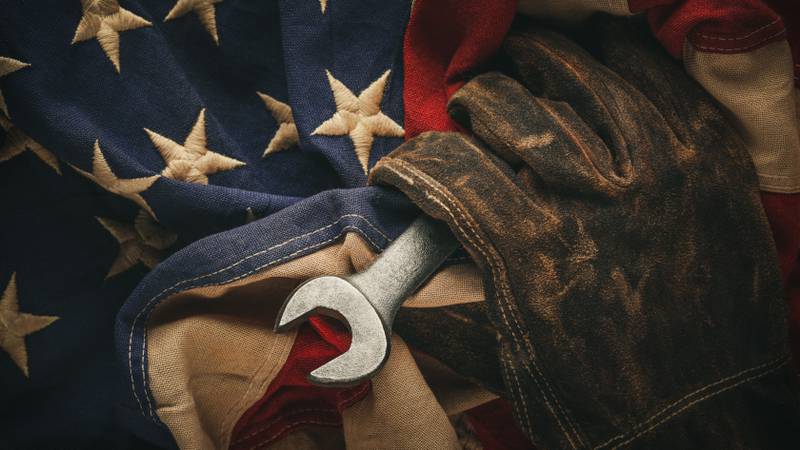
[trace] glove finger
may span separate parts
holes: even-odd
[[[503,45],[504,51],[510,58],[519,79],[535,96],[569,104],[576,113],[606,144],[611,151],[624,151],[628,137],[639,132],[637,125],[643,111],[647,114],[648,105],[644,97],[635,95],[635,91],[628,83],[597,61],[582,48],[561,34],[542,28],[528,27],[512,30]]]
[[[481,143],[462,133],[426,132],[404,143],[387,156],[381,159],[370,172],[369,182],[392,185],[400,189],[429,215],[439,219],[451,222],[459,220],[458,214],[434,199],[438,196],[454,197],[461,203],[460,208],[480,216],[490,216],[496,218],[487,227],[497,227],[494,232],[508,232],[508,227],[520,227],[529,231],[551,229],[557,220],[516,183],[515,173],[507,164],[485,149]],[[513,218],[521,214],[527,219],[523,223]]]
[[[583,45],[597,60],[616,73],[640,92],[652,103],[681,142],[690,143],[702,136],[698,131],[711,125],[724,126],[724,119],[714,102],[701,86],[686,73],[680,62],[672,58],[655,39],[645,21],[638,18],[620,18],[602,14],[598,14],[590,19],[578,38]]]
[[[534,97],[526,88],[507,76],[495,72],[481,75],[471,80],[452,97],[448,105],[448,110],[452,117],[463,126],[470,129],[499,155],[508,160],[507,154],[524,161],[539,181],[551,191],[588,194],[597,193],[612,195],[629,186],[633,179],[630,160],[624,145],[616,154],[612,153],[603,141],[575,112],[568,104]]]
[[[690,161],[693,156],[692,146],[683,145],[654,105],[635,87],[597,60],[575,42],[558,33],[546,29],[528,27],[511,33],[504,43],[504,50],[509,56],[522,82],[535,96],[554,101],[567,103],[575,113],[605,144],[605,148],[610,151],[615,170],[624,178],[631,163],[639,181],[651,183],[675,168],[674,160]],[[590,146],[586,151],[592,151],[600,147]]]

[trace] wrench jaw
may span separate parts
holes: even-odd
[[[352,338],[350,347],[346,352],[311,372],[308,377],[310,382],[319,386],[342,387],[355,385],[375,374],[384,365],[390,350],[390,333],[373,306],[361,292],[348,281],[335,276],[323,276],[308,281],[300,285],[285,302],[279,314],[274,328],[276,332],[283,332],[315,314],[323,314],[343,321],[351,331]]]
[[[301,284],[288,296],[277,315],[277,319],[273,329],[277,333],[282,333],[298,325],[311,316],[321,314],[346,322],[346,318],[340,313],[334,309],[341,301],[337,298],[343,295],[347,297],[356,297],[349,287],[353,288],[343,279],[332,276],[322,276],[307,281]]]
[[[380,348],[375,348],[375,343],[366,343],[359,341],[354,337],[350,347],[346,352],[311,372],[308,376],[308,380],[315,385],[326,387],[347,387],[356,385],[361,382],[372,377],[380,370],[387,360],[390,349],[390,340],[381,340],[385,345]]]

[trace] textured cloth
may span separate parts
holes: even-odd
[[[223,279],[236,269],[290,261],[327,245],[343,228],[357,232],[376,249],[383,248],[419,213],[405,198],[366,186],[365,170],[402,141],[403,97],[402,45],[411,1],[374,4],[329,1],[324,11],[319,1],[264,2],[259,0],[192,1],[134,0],[49,0],[34,3],[0,0],[0,201],[4,207],[0,229],[0,293],[16,304],[15,316],[34,315],[23,336],[0,349],[0,403],[15,406],[0,411],[0,448],[144,448],[133,434],[157,446],[175,446],[173,436],[155,412],[150,387],[166,384],[148,377],[145,326],[160,296]],[[143,281],[147,274],[177,250],[223,230],[233,236],[226,247],[200,247],[192,259]],[[342,98],[360,97],[364,101],[361,116],[375,133],[369,143],[362,123],[355,144],[349,133],[333,128],[341,117],[360,113],[336,108]],[[289,207],[290,212],[257,231],[275,247],[241,261],[252,248],[235,228],[276,214]],[[302,348],[314,358],[332,345],[314,333]],[[223,269],[236,264],[210,277],[206,268]],[[138,285],[147,297],[131,295]],[[293,212],[290,205],[311,201]],[[316,392],[308,388],[307,397],[314,400]]]
[[[687,42],[683,54],[686,71],[723,105],[745,143],[758,173],[760,186],[763,191],[783,193],[796,193],[800,188],[800,136],[797,132],[797,120],[795,104],[795,95],[790,48],[785,39],[740,53],[724,54],[702,51]]]
[[[719,102],[744,139],[758,172],[764,207],[774,234],[784,276],[786,294],[791,312],[789,324],[795,360],[800,361],[800,296],[791,293],[800,292],[794,273],[800,274],[800,224],[797,219],[800,209],[800,128],[796,104],[800,91],[794,87],[800,83],[800,12],[793,0],[612,0],[599,2],[593,0],[523,1],[519,5],[520,12],[544,20],[578,23],[599,10],[618,15],[639,13],[647,16],[654,35],[673,57],[682,59],[686,70]]]
[[[156,415],[165,423],[181,448],[229,448],[244,449],[275,444],[288,434],[308,426],[323,426],[331,436],[340,436],[350,443],[369,436],[374,448],[410,447],[420,436],[390,431],[408,425],[400,418],[410,413],[402,407],[428,411],[424,420],[416,423],[424,425],[427,434],[451,437],[455,434],[447,418],[497,397],[424,354],[411,355],[403,344],[393,349],[388,363],[376,378],[349,389],[321,388],[308,384],[307,373],[346,349],[350,341],[344,326],[335,321],[314,319],[294,333],[276,335],[272,330],[276,312],[290,291],[305,279],[323,274],[344,276],[364,269],[377,255],[365,239],[355,232],[347,232],[343,238],[313,253],[254,273],[232,272],[233,281],[224,281],[181,291],[163,300],[150,316],[147,335],[149,383]],[[439,340],[454,341],[446,338],[455,329],[464,348],[474,341],[461,310],[482,309],[482,291],[478,271],[470,264],[458,263],[442,268],[418,291],[399,316],[421,309],[419,322],[410,327],[395,323],[398,333],[426,343],[415,334],[415,329],[436,329]],[[235,239],[248,241],[258,247],[264,238],[263,230],[275,225],[272,218],[255,222],[242,229]],[[163,263],[154,273],[169,271],[197,260],[198,246],[189,246]],[[210,238],[205,244],[226,248],[233,242],[227,232]],[[472,353],[488,360],[496,360],[493,347],[472,349]],[[392,405],[386,408],[364,408],[360,400]],[[414,402],[407,402],[409,393],[418,393]],[[475,322],[486,324],[485,315]],[[491,334],[484,342],[495,343]],[[457,308],[452,301],[462,300]],[[384,410],[395,412],[387,417]]]
[[[792,0],[764,0],[781,18],[786,27],[787,40],[792,48],[792,52],[794,64],[793,71],[795,75],[795,83],[800,85],[800,9],[798,9],[796,3]]]
[[[414,4],[404,41],[403,59],[405,67],[415,69],[405,71],[404,91],[405,125],[407,139],[427,130],[456,130],[457,126],[446,113],[446,101],[464,83],[471,73],[487,61],[497,51],[514,17],[516,2],[509,0],[494,1],[490,9],[480,1],[438,0],[417,0]]]
[[[205,438],[195,431],[205,426],[215,443],[228,440],[233,417],[214,410],[213,377],[237,381],[225,407],[242,397],[237,412],[250,401],[285,392],[296,394],[284,409],[263,410],[236,423],[243,430],[273,424],[264,441],[279,442],[286,425],[335,428],[330,411],[340,392],[323,393],[304,382],[302,369],[317,366],[344,345],[345,335],[329,323],[315,322],[287,346],[264,356],[274,365],[252,373],[253,361],[242,362],[252,347],[270,341],[268,319],[255,332],[244,318],[240,324],[218,323],[241,314],[233,297],[227,306],[185,304],[172,316],[209,328],[197,341],[217,349],[234,341],[238,351],[215,351],[231,359],[209,369],[201,351],[170,352],[170,345],[192,338],[187,334],[176,340],[148,320],[159,301],[178,292],[229,285],[249,273],[306,256],[353,231],[377,251],[385,247],[418,212],[401,196],[365,184],[367,170],[401,141],[400,125],[411,135],[427,129],[456,129],[445,108],[448,97],[494,54],[511,22],[515,2],[450,1],[424,0],[394,2],[286,1],[43,0],[38,2],[0,1],[0,199],[5,208],[0,233],[0,313],[19,335],[0,349],[0,403],[14,405],[0,412],[0,448],[86,447],[146,448],[132,433],[160,446],[174,445],[172,433],[155,410],[189,398],[172,383],[170,360],[209,372],[204,381],[193,384],[208,415],[180,430],[182,437]],[[453,330],[453,324],[484,320],[478,305],[460,305],[462,291],[443,281],[455,298],[439,298],[438,308],[401,312],[395,328],[412,347],[422,348],[503,394],[491,327],[475,334],[467,328],[447,342],[423,323],[426,317]],[[575,15],[570,3],[627,15],[624,0],[589,1],[546,0],[527,4],[552,8],[540,17]],[[367,144],[363,126],[354,136],[337,128],[343,116],[353,118],[352,97],[362,100],[379,133]],[[479,421],[511,424],[499,399],[491,421],[483,409]],[[186,245],[192,250],[159,270],[161,260]],[[795,210],[791,202],[783,215],[770,215],[776,231]],[[472,426],[486,443],[499,428],[476,426]],[[147,341],[161,337],[159,350],[151,354]],[[263,217],[263,223],[243,231],[238,226]],[[178,422],[190,408],[168,413]],[[218,231],[224,235],[211,241],[197,240]]]
[[[511,33],[504,44],[514,72],[525,85],[493,72],[470,80],[449,102],[450,115],[481,138],[475,141],[458,134],[425,134],[402,145],[373,169],[371,181],[397,186],[429,215],[445,220],[482,270],[492,322],[500,334],[500,351],[505,383],[520,425],[536,446],[547,448],[600,448],[634,445],[648,448],[723,447],[779,448],[798,436],[798,395],[787,347],[784,306],[774,247],[758,195],[757,179],[745,147],[708,95],[675,64],[640,25],[600,18],[586,27],[586,45],[594,56],[557,33],[528,27]]]

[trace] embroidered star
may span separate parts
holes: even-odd
[[[0,149],[0,163],[4,162],[28,150],[30,151],[46,164],[52,168],[60,175],[61,173],[56,156],[25,134],[22,130],[15,126],[9,121],[0,115],[0,125],[6,132],[6,137]]]
[[[145,211],[140,210],[135,219],[133,224],[125,224],[111,219],[96,217],[97,221],[119,242],[119,252],[106,276],[109,278],[131,268],[140,262],[152,270],[166,255],[165,250],[174,244],[177,238],[175,234],[168,231],[157,223]]]
[[[117,0],[81,0],[83,15],[76,29],[72,44],[92,39],[96,39],[106,55],[113,64],[117,72],[120,73],[120,32],[151,26],[152,23],[133,13],[120,7]]]
[[[321,10],[322,14],[325,14],[326,9],[327,5],[327,0],[319,0]]]
[[[337,111],[332,116],[313,131],[313,135],[337,136],[348,135],[353,142],[355,153],[366,175],[368,171],[368,164],[373,142],[375,136],[396,137],[401,137],[405,134],[403,128],[387,116],[382,113],[380,109],[386,82],[391,70],[387,71],[356,97],[345,85],[335,78],[326,70],[327,77],[333,93]]]
[[[217,31],[215,9],[214,3],[219,3],[223,0],[177,0],[176,4],[170,11],[166,17],[164,22],[181,17],[192,11],[196,14],[202,24],[217,45],[219,45],[219,40]]]
[[[258,92],[259,95],[274,118],[279,125],[278,129],[265,150],[262,157],[266,157],[269,154],[287,149],[293,146],[298,145],[299,141],[298,131],[292,115],[291,107],[285,103],[279,101],[268,95]]]
[[[12,58],[0,56],[0,78],[31,65]],[[6,117],[10,117],[3,95],[2,90],[0,90],[0,110]]]
[[[12,273],[11,277],[0,300],[0,347],[8,353],[15,364],[21,369],[25,376],[29,378],[28,358],[25,337],[50,325],[59,318],[55,316],[36,315],[19,312],[16,278],[16,273]]]
[[[75,170],[87,178],[93,181],[108,191],[131,200],[144,209],[154,217],[157,217],[140,193],[148,189],[157,179],[159,175],[128,179],[122,179],[117,177],[108,164],[103,154],[98,141],[96,140],[94,146],[94,150],[91,174],[72,165]]]
[[[175,142],[146,128],[145,129],[150,139],[165,161],[166,166],[162,173],[164,177],[201,184],[208,184],[208,175],[237,168],[245,165],[245,163],[212,151],[207,146],[205,124],[205,109],[201,109],[195,124],[182,145]]]

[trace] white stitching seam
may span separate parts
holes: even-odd
[[[341,237],[343,232],[355,229],[363,232],[359,227],[349,225],[342,228],[341,232],[329,239],[318,243],[307,246],[292,253],[266,263],[248,272],[224,281],[210,283],[203,285],[194,286],[193,288],[197,288],[212,285],[219,285],[235,281],[250,275],[270,265],[281,262],[285,260],[290,259],[296,255],[309,249],[318,248],[336,240]],[[144,364],[146,353],[146,346],[147,330],[143,329],[143,341],[141,359],[141,370],[143,382],[142,386],[146,393],[147,385],[147,381]],[[154,410],[150,401],[150,396],[146,395],[146,399],[148,404],[148,410],[151,417],[155,418]]]
[[[512,380],[508,375],[509,372],[513,377],[514,385],[522,402],[525,419],[523,426],[529,437],[532,437],[534,433],[531,427],[531,422],[525,399],[525,393],[522,388],[517,375],[516,370],[510,360],[509,354],[504,357],[500,356],[506,363],[506,378],[510,385]]]
[[[227,280],[192,287],[197,288],[212,285],[225,284],[243,278],[265,267],[282,261],[290,258],[311,248],[316,248],[340,238],[341,232],[334,237],[325,241],[305,247],[283,257],[273,260],[246,273]],[[145,373],[145,368],[144,364],[146,355],[146,346],[147,330],[143,329],[143,341],[141,357],[141,370],[143,382],[142,386],[146,394],[147,384],[147,379]],[[154,410],[149,395],[145,396],[148,404],[148,411],[151,417],[155,418]],[[341,231],[345,231],[359,228],[354,226],[346,226]]]
[[[512,295],[506,283],[497,281],[499,278],[494,274],[497,285],[501,287],[505,308],[513,320],[521,339],[531,357],[536,375],[532,371],[526,360],[523,360],[524,365],[542,393],[543,398],[547,397],[541,389],[541,381],[558,409],[566,420],[579,444],[586,446],[572,419],[563,407],[554,392],[549,381],[539,367],[532,344],[528,338],[523,332],[518,318],[519,312],[515,315],[512,310],[515,306],[511,301]],[[447,189],[437,187],[441,186],[428,175],[420,171],[416,171],[422,179],[429,179],[426,184],[439,192],[449,199],[456,206],[457,201]],[[474,235],[483,243],[483,239],[478,232],[472,218],[459,208],[456,208]],[[493,255],[494,269],[499,271],[498,267],[502,266],[503,262]],[[411,170],[415,171],[414,167],[409,165],[402,160],[392,159]],[[575,446],[569,434],[561,427],[573,447]],[[504,318],[508,323],[508,319],[504,312]],[[560,426],[560,419],[557,418]]]
[[[697,35],[704,38],[713,40],[728,41],[733,41],[742,40],[746,39],[755,34],[773,25],[774,25],[780,21],[780,17],[767,24],[745,35],[737,37],[719,37],[698,33]]]
[[[785,29],[783,29],[778,32],[774,34],[764,38],[752,44],[746,46],[734,48],[724,48],[703,46],[698,44],[692,44],[696,49],[704,50],[726,52],[742,51],[752,49],[759,46],[765,42],[766,42],[785,33]]]
[[[155,300],[159,299],[165,293],[182,285],[218,274],[228,270],[247,260],[288,244],[297,240],[302,239],[332,227],[346,218],[355,217],[362,219],[380,235],[390,241],[388,237],[365,217],[357,214],[348,214],[339,217],[336,221],[312,231],[292,238],[263,250],[247,256],[219,270],[178,282],[160,292],[148,301],[135,317],[131,325],[131,331],[129,335],[128,350],[128,359],[131,387],[135,398],[143,415],[147,415],[136,391],[132,362],[132,342],[136,324],[141,316]],[[149,415],[155,417],[149,397],[146,393],[146,376],[144,366],[144,356],[146,344],[146,329],[144,335],[142,347],[142,364],[141,371],[143,383],[142,385],[148,405]],[[217,282],[221,284],[234,281],[266,266],[280,261],[313,247],[312,245],[261,266],[243,275],[227,280]],[[337,236],[316,245],[323,245],[341,236],[341,231]],[[341,230],[356,229],[363,232],[357,226],[347,226]],[[380,248],[365,235],[364,235],[375,247]]]
[[[560,417],[553,409],[548,397],[541,388],[539,377],[556,405],[569,424],[572,431],[581,444],[585,446],[571,419],[566,413],[543,374],[536,363],[530,342],[525,338],[520,325],[515,315],[510,314],[514,320],[514,324],[520,337],[514,336],[515,339],[525,342],[529,352],[533,358],[533,362],[538,376],[531,374],[534,381],[539,389],[545,403],[573,448],[577,448],[570,433],[567,432],[562,423]],[[505,310],[510,307],[510,295],[505,284],[498,282],[496,271],[501,262],[496,261],[494,255],[490,257],[482,248],[485,244],[469,220],[460,208],[456,208],[459,214],[474,236],[479,240],[480,244],[476,243],[464,229],[448,207],[437,198],[425,191],[426,196],[437,203],[448,213],[462,233],[492,266],[492,274],[496,286],[501,287],[504,303],[501,308],[501,313],[505,322],[511,324]],[[390,166],[393,161],[407,172],[408,176],[416,178],[425,185],[440,193],[455,204],[455,199],[444,189],[440,189],[428,175],[405,163],[405,161],[386,157],[382,160],[384,167],[402,177],[399,168]],[[531,418],[526,417],[529,423]],[[512,336],[515,334],[512,328]]]
[[[357,225],[347,225],[335,236],[325,241],[307,246],[292,253],[266,263],[248,272],[230,279],[220,281],[192,287],[197,288],[211,285],[224,284],[243,278],[267,266],[289,259],[306,250],[322,246],[338,239],[345,231],[356,230],[363,232]],[[147,381],[144,364],[146,353],[146,346],[147,330],[143,329],[143,341],[141,359],[141,370],[143,383],[142,386],[146,394],[147,385]],[[154,410],[150,401],[149,395],[145,396],[148,404],[148,410],[151,417],[155,418]],[[380,248],[365,234],[363,236],[376,248]],[[365,218],[358,216],[368,222],[370,226],[375,227]],[[380,231],[376,229],[379,233],[383,235]]]
[[[743,370],[735,374],[716,381],[690,393],[673,402],[660,410],[645,421],[633,426],[630,431],[632,432],[642,427],[655,420],[667,410],[700,393],[748,373],[760,370],[767,366],[781,362],[780,364],[761,373],[756,374],[730,385],[714,391],[698,399],[693,400],[659,421],[644,430],[640,431],[621,443],[617,444],[615,448],[625,445],[641,435],[646,433],[690,407],[700,402],[729,390],[742,384],[765,375],[782,367],[789,362],[789,358],[785,356],[778,358],[748,369]],[[595,450],[605,447],[616,440],[625,438],[625,433],[618,435],[595,447]]]
[[[787,356],[785,356],[772,360],[755,367],[744,370],[736,374],[726,377],[688,394],[665,407],[646,421],[639,424],[633,427],[632,431],[642,427],[656,419],[667,410],[673,407],[691,397],[725,382],[751,372],[756,371],[772,364],[781,363],[767,371],[749,377],[731,385],[712,392],[698,399],[693,400],[671,414],[644,430],[642,430],[625,441],[617,445],[616,448],[626,444],[640,436],[650,431],[683,411],[700,402],[734,388],[742,384],[765,375],[787,364],[789,360]],[[384,162],[384,166],[391,171],[396,171],[396,168],[389,165],[392,162],[398,162],[402,166],[406,166],[411,172],[412,177],[418,171],[421,175],[416,177],[425,184],[434,189],[447,196],[447,193],[440,190],[434,185],[430,184],[420,176],[424,174],[409,166],[403,161],[392,158],[390,159],[386,158]],[[453,220],[456,220],[449,208],[436,198],[425,192],[426,196],[437,203],[446,210]],[[624,438],[624,434],[612,438],[599,446],[594,449],[602,448],[617,439]],[[464,232],[459,223],[455,223],[458,227]],[[569,436],[562,427],[562,430],[569,439]],[[485,257],[487,256],[482,250],[481,252]],[[526,417],[528,422],[531,420]],[[537,377],[533,377],[535,381]],[[570,439],[570,443],[574,446]]]
[[[496,261],[493,254],[491,258],[481,248],[485,244],[469,220],[460,209],[457,209],[462,218],[473,234],[480,242],[479,246],[469,237],[453,215],[449,208],[438,199],[426,192],[427,196],[438,203],[445,209],[465,236],[469,239],[473,246],[481,252],[493,268],[493,277],[497,286],[501,288],[502,293],[501,297],[504,302],[501,312],[506,323],[511,324],[505,311],[509,308],[509,315],[514,319],[513,323],[522,339],[515,336],[515,339],[524,341],[532,357],[533,353],[531,345],[522,332],[516,316],[510,313],[510,295],[505,284],[498,282],[496,271],[501,262]],[[455,203],[455,199],[447,191],[440,188],[428,180],[429,176],[417,170],[403,161],[392,158],[389,162],[393,161],[408,170],[411,175],[415,175],[425,184],[448,198],[451,202]],[[577,448],[570,435],[563,426],[561,419],[552,408],[551,404],[544,392],[538,378],[534,374],[532,378],[539,389],[546,404],[555,418],[559,426],[573,448]],[[581,437],[577,433],[570,419],[561,406],[557,398],[550,387],[548,382],[534,361],[537,373],[541,378],[553,401],[567,420],[576,437],[583,444]],[[530,422],[529,417],[525,418]]]

